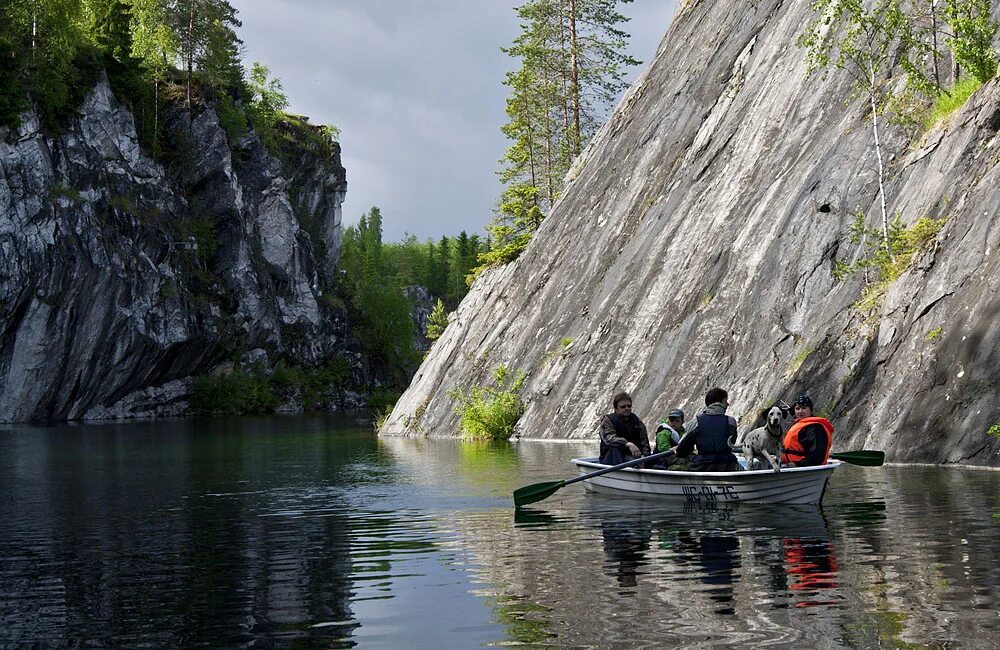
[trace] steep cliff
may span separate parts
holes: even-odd
[[[191,377],[207,372],[226,359],[282,359],[311,364],[336,353],[346,330],[343,317],[322,303],[323,271],[337,264],[340,236],[340,211],[347,180],[336,148],[324,159],[306,156],[283,167],[251,134],[230,145],[214,111],[203,107],[191,119],[178,108],[165,114],[172,153],[165,165],[147,156],[140,147],[132,115],[116,101],[105,79],[90,92],[77,118],[60,136],[45,134],[35,114],[25,114],[18,132],[0,131],[0,422],[186,413],[185,393]],[[316,246],[302,225],[305,219],[326,245]]]
[[[935,242],[889,289],[874,317],[852,308],[863,290],[860,276],[837,279],[834,263],[860,254],[847,235],[856,210],[878,214],[874,152],[862,102],[851,101],[847,75],[807,79],[804,52],[794,44],[809,15],[809,2],[691,2],[672,24],[652,64],[631,88],[571,173],[566,191],[519,260],[479,279],[396,406],[382,434],[457,435],[457,419],[447,389],[485,382],[500,363],[531,373],[524,392],[529,404],[515,434],[525,438],[590,438],[614,391],[631,390],[638,412],[651,421],[676,405],[694,412],[710,384],[730,389],[731,413],[747,425],[762,405],[806,390],[837,425],[835,448],[885,448],[890,460],[1000,464],[1000,441],[986,432],[1000,417],[995,387],[1000,379],[1000,297],[997,293],[1000,191],[1000,85],[995,79],[976,92],[964,108],[915,147],[897,135],[887,139],[889,211],[910,225],[921,217],[947,219]]]

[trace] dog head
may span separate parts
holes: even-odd
[[[766,429],[773,435],[782,433],[783,425],[786,415],[780,407],[775,406],[768,410],[766,421]]]

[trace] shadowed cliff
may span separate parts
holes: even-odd
[[[995,388],[1000,379],[1000,297],[997,293],[1000,191],[1000,87],[995,79],[978,90],[961,110],[915,145],[890,131],[886,137],[888,210],[908,225],[923,217],[946,219],[934,245],[919,254],[910,269],[892,283],[874,314],[852,308],[864,289],[859,275],[837,279],[834,264],[861,254],[848,235],[856,211],[863,210],[874,225],[878,208],[875,153],[862,101],[851,101],[849,77],[807,78],[805,54],[795,42],[810,17],[808,3],[764,0],[756,2],[695,2],[676,18],[649,68],[631,88],[571,173],[565,192],[523,255],[505,268],[482,275],[458,310],[382,429],[382,435],[459,435],[449,389],[487,383],[498,364],[527,371],[527,408],[514,435],[526,438],[596,438],[596,422],[617,390],[629,390],[647,424],[678,405],[693,414],[711,384],[729,388],[732,414],[746,426],[763,404],[807,390],[836,426],[835,449],[881,448],[891,460],[1000,465],[1000,440],[986,433],[1000,418]]]
[[[176,106],[164,110],[171,155],[156,161],[141,149],[132,114],[117,102],[105,78],[91,91],[76,117],[59,136],[45,132],[35,112],[26,112],[17,131],[0,127],[0,421],[83,419],[188,414],[187,394],[192,379],[228,361],[254,363],[281,358],[300,363],[315,363],[340,350],[348,332],[344,315],[319,300],[339,257],[341,208],[347,186],[337,145],[325,157],[302,151],[292,164],[281,165],[252,134],[230,143],[213,109],[201,106],[192,117]]]

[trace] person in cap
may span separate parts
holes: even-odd
[[[684,414],[681,409],[675,408],[669,412],[667,418],[661,420],[656,430],[656,446],[654,453],[665,451],[675,446],[679,443],[685,432],[684,423]]]
[[[627,392],[620,392],[613,397],[614,412],[602,416],[600,426],[600,462],[609,465],[617,465],[627,461],[650,455],[650,448],[647,429],[641,419],[632,412],[632,398]]]
[[[733,417],[726,415],[726,411],[729,405],[727,390],[717,387],[708,391],[705,398],[706,408],[698,414],[675,449],[678,458],[688,458],[697,447],[697,454],[692,457],[687,469],[691,471],[715,471],[720,472],[739,471],[741,468],[729,445],[735,444],[737,433],[737,423]]]
[[[785,435],[783,442],[784,451],[781,460],[782,466],[801,467],[823,465],[827,463],[832,445],[833,426],[827,418],[813,416],[813,402],[807,394],[800,394],[793,404],[795,420]]]
[[[654,453],[666,451],[678,445],[685,432],[684,424],[685,420],[683,410],[676,408],[669,412],[667,417],[661,420],[655,432],[656,442]],[[680,470],[686,462],[674,456],[659,460],[651,467],[658,469],[669,469]]]

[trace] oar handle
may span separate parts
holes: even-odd
[[[564,481],[563,486],[584,480],[592,478],[632,466],[643,464],[650,461],[668,457],[675,454],[675,450],[669,450],[661,452],[629,461],[591,473],[582,475],[575,478]]]

